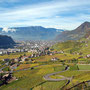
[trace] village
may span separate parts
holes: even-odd
[[[16,43],[14,47],[15,48],[11,48],[3,49],[1,47],[0,51],[0,55],[8,54],[12,53],[21,52],[33,52],[34,50],[34,53],[37,49],[42,50],[43,50],[47,47],[49,47],[55,44],[57,42],[53,41],[18,41],[20,42],[16,41]]]

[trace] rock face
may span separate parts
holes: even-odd
[[[82,24],[74,30],[70,31],[65,31],[60,34],[56,37],[56,40],[64,41],[71,40],[77,40],[85,36],[90,30],[90,22],[85,22]]]
[[[2,29],[1,34],[6,35],[8,35],[12,37],[17,40],[52,40],[63,31],[64,31],[64,30],[52,28],[45,28],[41,26],[32,26],[28,27],[17,27],[9,28],[8,32],[4,32]]]
[[[0,48],[8,48],[12,47],[15,43],[11,37],[4,35],[0,35]]]

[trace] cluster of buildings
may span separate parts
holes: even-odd
[[[5,54],[7,54],[19,52],[36,52],[37,54],[37,50],[41,50],[42,51],[47,47],[49,47],[53,45],[54,43],[55,45],[55,42],[49,41],[50,42],[46,41],[24,41],[20,42],[17,42],[16,46],[13,48],[4,49],[0,49],[0,55]]]
[[[18,49],[14,48],[16,49],[12,48],[14,49],[8,48],[10,49],[0,49],[0,55],[13,53],[20,52],[27,52],[29,50],[27,49]]]
[[[34,49],[30,51],[30,50],[28,51],[33,53],[32,54],[28,56],[24,55],[17,58],[11,59],[12,60],[8,59],[3,59],[3,61],[5,61],[7,65],[10,64],[6,62],[8,62],[13,63],[11,64],[20,62],[23,63],[25,61],[34,62],[34,59],[33,58],[47,55],[52,55],[62,53],[64,53],[64,51],[58,51],[60,52],[54,51],[50,51],[49,49],[45,48],[41,51],[42,50],[36,50]],[[57,60],[56,56],[55,58],[52,59],[52,61]]]

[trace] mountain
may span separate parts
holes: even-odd
[[[28,27],[16,27],[8,28],[7,32],[8,31],[7,33],[5,28],[5,32],[3,29],[1,32],[1,34],[6,35],[8,35],[12,37],[16,40],[52,40],[63,31],[64,31],[64,30],[52,28],[46,28],[39,26],[32,26]]]
[[[58,35],[57,34],[56,40],[62,41],[73,40],[77,40],[85,36],[87,32],[88,33],[90,30],[90,22],[85,22],[82,24],[74,30],[70,31],[65,31],[61,33]]]
[[[15,43],[11,37],[4,35],[0,35],[0,48],[8,48],[12,47]]]

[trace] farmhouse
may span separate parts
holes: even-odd
[[[15,58],[14,61],[17,62],[20,60],[17,58]]]
[[[51,59],[51,61],[55,61],[60,60],[56,57],[55,57]]]
[[[2,50],[1,52],[0,50],[0,55],[3,54]]]
[[[89,54],[85,57],[90,58],[90,54]]]
[[[24,62],[25,60],[26,58],[27,60],[28,56],[24,56],[21,58],[21,62]]]

